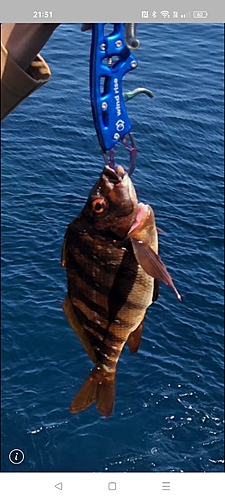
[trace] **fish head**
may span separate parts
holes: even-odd
[[[112,233],[112,235],[119,239],[125,238],[136,217],[138,210],[138,202],[136,192],[132,182],[127,172],[120,165],[115,169],[105,166],[99,179],[90,192],[87,202],[83,210],[83,215],[87,216],[92,226],[96,230],[105,233]]]

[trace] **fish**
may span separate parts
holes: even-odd
[[[152,207],[138,202],[136,191],[129,175],[121,165],[112,169],[107,164],[91,191],[85,204],[79,215],[69,224],[66,230],[62,249],[61,264],[66,269],[67,281],[67,293],[62,307],[69,324],[77,336],[95,366],[70,405],[70,413],[76,414],[86,409],[95,402],[97,409],[102,416],[109,417],[114,409],[115,391],[115,378],[118,360],[126,343],[131,353],[135,354],[140,346],[144,321],[148,307],[159,298],[159,279],[172,287],[180,300],[182,298],[175,287],[170,275],[158,254],[158,232]]]

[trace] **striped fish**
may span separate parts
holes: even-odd
[[[121,166],[115,170],[106,166],[98,181],[93,188],[83,209],[76,219],[69,224],[65,236],[62,252],[62,266],[66,268],[68,288],[68,292],[63,304],[63,309],[70,325],[78,337],[95,366],[84,384],[70,405],[70,413],[77,413],[86,409],[95,401],[98,411],[107,418],[113,411],[115,391],[115,376],[118,359],[126,342],[132,354],[138,351],[141,339],[143,322],[147,309],[158,297],[158,283],[160,279],[171,286],[180,298],[170,276],[158,255],[158,239],[153,210],[150,206],[139,203],[131,179]]]

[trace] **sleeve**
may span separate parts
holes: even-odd
[[[14,61],[2,43],[1,44],[1,121],[28,96],[44,84],[49,81],[51,74],[49,67],[42,57],[38,54],[26,72]]]

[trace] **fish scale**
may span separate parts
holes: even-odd
[[[141,340],[143,323],[147,309],[158,297],[158,280],[160,279],[171,286],[177,292],[170,276],[158,255],[158,239],[153,209],[149,206],[139,203],[131,179],[121,166],[114,170],[106,165],[100,178],[91,191],[84,207],[78,217],[71,222],[66,231],[62,253],[62,264],[67,273],[68,293],[63,304],[63,309],[70,325],[78,337],[90,358],[96,365],[70,405],[70,412],[77,413],[84,410],[95,401],[98,411],[107,418],[113,410],[115,394],[115,376],[118,361],[126,341],[132,354],[138,351]]]
[[[106,347],[111,340],[109,334],[114,335],[117,343],[122,342],[126,339],[128,330],[137,328],[143,316],[143,309],[149,305],[153,278],[147,275],[137,263],[132,251],[118,249],[114,245],[110,244],[110,253],[106,251],[104,239],[99,237],[97,247],[100,254],[97,265],[95,265],[95,251],[93,238],[83,232],[77,237],[78,232],[73,226],[73,237],[82,244],[83,254],[81,255],[79,248],[73,247],[68,258],[67,276],[70,284],[69,291],[70,297],[73,304],[77,309],[77,314],[82,313],[82,323],[89,335],[99,338],[98,334],[103,335]],[[133,290],[133,283],[136,279],[136,284],[140,291]],[[92,342],[94,349],[95,347],[94,338]],[[92,256],[89,250],[92,248]],[[120,306],[124,301],[124,306]],[[121,336],[118,338],[119,331]],[[74,226],[76,222],[71,223]],[[106,337],[109,336],[108,342]],[[75,276],[75,280],[71,279]],[[80,267],[79,273],[78,266]]]

